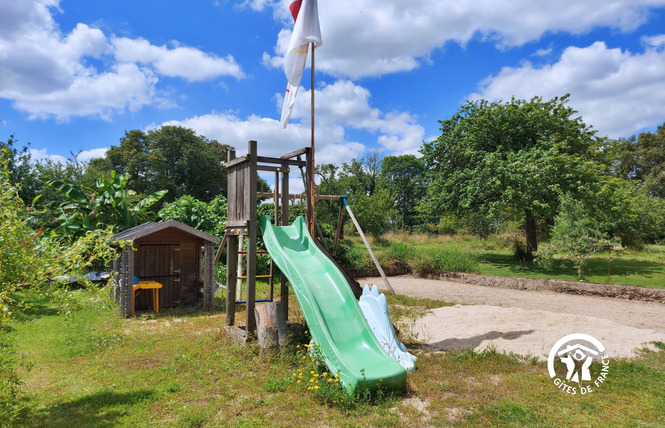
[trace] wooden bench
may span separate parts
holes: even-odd
[[[135,311],[136,291],[143,289],[152,290],[152,294],[153,308],[156,313],[159,313],[159,291],[162,287],[162,284],[155,281],[138,281],[138,283],[133,285],[134,295],[134,302],[132,315]]]

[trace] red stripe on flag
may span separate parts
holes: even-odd
[[[302,3],[302,0],[296,0],[290,4],[289,9],[290,10],[293,17],[295,23]]]

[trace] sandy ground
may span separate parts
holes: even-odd
[[[509,352],[546,359],[551,348],[560,339],[568,334],[583,333],[593,336],[604,345],[609,355],[614,358],[630,358],[636,356],[636,351],[655,341],[665,342],[665,304],[599,297],[574,295],[542,291],[516,290],[402,276],[388,278],[395,293],[409,296],[430,298],[455,303],[455,306],[438,308],[423,314],[420,318],[399,326],[405,334],[409,334],[428,349],[435,351],[469,348],[473,348],[479,351],[492,346],[501,352]],[[381,278],[367,278],[359,280],[360,284],[377,284],[383,292],[386,288]]]

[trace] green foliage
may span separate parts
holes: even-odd
[[[69,202],[59,207],[60,216],[58,218],[59,225],[54,231],[54,235],[73,238],[82,236],[86,233],[102,228],[109,227],[115,230],[124,230],[134,226],[149,218],[149,208],[167,194],[166,190],[156,192],[136,201],[135,192],[126,189],[130,174],[118,174],[112,170],[109,176],[103,175],[96,180],[95,187],[85,187],[69,180],[51,180],[46,183],[67,197]]]
[[[37,175],[29,150],[29,143],[19,148],[16,146],[18,141],[14,135],[10,135],[6,142],[0,141],[0,151],[4,152],[3,158],[4,164],[3,168],[7,173],[6,180],[17,188],[18,193],[24,203],[29,204],[37,196],[40,185],[38,180]]]
[[[452,249],[439,249],[441,250],[427,251],[420,252],[416,258],[412,259],[412,266],[413,270],[418,276],[425,277],[440,271],[465,272],[478,272],[479,270],[476,258],[473,254]]]
[[[441,121],[441,136],[430,143],[425,143],[422,150],[424,163],[430,178],[426,202],[420,208],[437,217],[447,213],[461,214],[472,213],[487,218],[496,218],[507,212],[513,216],[523,218],[529,251],[537,250],[536,233],[539,225],[551,220],[558,211],[559,195],[577,190],[595,182],[599,169],[593,159],[599,144],[592,131],[578,118],[574,118],[575,111],[566,105],[568,96],[545,101],[537,97],[529,101],[513,99],[509,102],[468,101],[449,119]]]
[[[565,258],[575,263],[580,280],[583,275],[583,270],[591,255],[605,249],[619,250],[621,248],[618,240],[613,240],[602,230],[598,221],[591,215],[582,202],[565,196],[561,203],[561,210],[555,220],[555,224],[552,229],[550,246],[556,250],[562,252]]]
[[[658,127],[655,134],[650,132],[640,133],[637,138],[621,139],[609,142],[603,149],[607,154],[606,160],[615,176],[632,181],[644,188],[651,196],[665,198],[665,123]]]
[[[389,190],[383,185],[380,178],[381,170],[381,160],[375,151],[368,156],[359,160],[353,159],[350,164],[343,163],[341,169],[333,165],[323,165],[317,169],[317,173],[321,178],[318,194],[347,195],[348,201],[364,232],[373,235],[378,235],[390,228],[390,220],[396,218],[395,201]],[[317,209],[317,217],[320,222],[329,224],[336,228],[339,206],[336,202],[325,205],[318,204],[328,209]]]
[[[639,247],[645,243],[654,242],[665,235],[665,200],[651,197],[645,188],[618,178],[605,178],[590,188],[580,200],[584,203],[586,209],[595,219],[598,224],[598,228],[608,236],[618,238],[624,246]]]
[[[222,195],[218,195],[207,203],[199,200],[189,195],[185,195],[173,202],[165,204],[158,214],[162,220],[176,220],[221,239],[224,235],[225,225],[228,207],[226,198]]]
[[[357,194],[349,198],[349,203],[358,222],[365,233],[377,236],[387,231],[389,226],[388,221],[395,212],[393,199],[385,189],[381,189],[372,195],[368,196],[361,194]]]
[[[421,159],[417,158],[413,155],[404,155],[400,156],[390,156],[386,157],[382,160],[380,177],[381,179],[380,185],[387,189],[394,201],[396,213],[393,223],[398,228],[412,230],[417,223],[417,214],[416,207],[419,201],[424,197],[426,187],[424,173],[424,167]]]

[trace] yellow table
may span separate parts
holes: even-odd
[[[147,280],[148,281],[138,281],[138,283],[133,285],[134,294],[134,298],[133,313],[134,315],[135,303],[136,291],[142,289],[148,289],[152,290],[152,294],[153,306],[154,311],[158,313],[159,311],[159,291],[162,287],[162,284],[155,281],[151,281]]]

